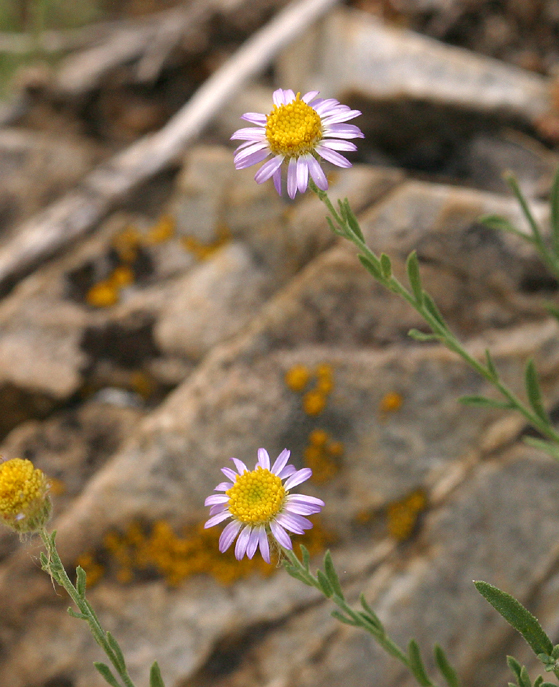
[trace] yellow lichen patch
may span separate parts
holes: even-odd
[[[343,453],[343,444],[338,441],[331,441],[328,433],[320,429],[314,429],[309,436],[309,444],[304,451],[304,455],[305,465],[313,470],[311,480],[316,483],[323,483],[328,481],[334,477],[339,471],[341,467],[341,460]]]
[[[153,245],[162,243],[169,240],[174,236],[176,228],[176,220],[170,215],[164,213],[159,219],[149,230],[143,241],[144,245]]]
[[[318,365],[314,371],[309,370],[305,365],[295,365],[288,370],[285,376],[285,383],[293,392],[302,392],[308,387],[310,380],[315,379],[315,385],[304,394],[302,401],[304,411],[307,415],[314,416],[321,414],[326,407],[328,398],[334,387],[333,372],[332,366],[326,363],[323,363]]]
[[[297,392],[303,391],[309,382],[311,374],[308,368],[303,365],[295,365],[288,370],[285,376],[285,383],[292,391]]]
[[[395,412],[399,410],[403,403],[403,399],[402,395],[396,392],[388,392],[382,398],[379,406],[379,410],[383,413],[388,413]]]
[[[115,268],[109,277],[108,281],[118,289],[129,285],[134,282],[134,273],[132,269],[127,265],[120,265]]]
[[[196,259],[201,261],[206,260],[212,256],[217,250],[230,241],[231,237],[230,231],[227,225],[220,223],[217,227],[217,238],[212,242],[207,244],[202,242],[195,237],[185,236],[181,238],[181,243],[185,249],[192,253]]]
[[[124,583],[132,582],[137,574],[148,573],[162,577],[170,586],[177,586],[193,575],[204,574],[211,575],[219,584],[228,585],[256,573],[266,577],[278,571],[277,560],[272,550],[272,565],[267,564],[258,554],[250,561],[247,557],[238,562],[234,556],[234,546],[223,554],[219,552],[218,545],[220,533],[219,528],[205,529],[202,523],[184,529],[182,535],[177,535],[167,521],[157,521],[149,528],[133,522],[124,533],[110,532],[104,537],[104,549],[99,555],[107,560],[106,570],[113,570],[117,581]],[[314,523],[314,528],[294,540],[304,543],[312,555],[322,553],[326,547],[335,541],[334,535],[323,527],[316,516],[310,516]],[[103,573],[104,567],[90,554],[84,554],[85,558],[79,558],[84,569],[93,571],[93,579],[87,578],[90,585],[98,581]]]
[[[156,389],[156,384],[152,377],[143,371],[137,370],[139,371],[133,371],[130,375],[130,388],[145,400],[149,399],[152,396]]]
[[[76,562],[76,565],[82,567],[86,573],[87,579],[87,585],[90,586],[97,584],[103,576],[105,571],[104,567],[96,561],[94,555],[90,551],[79,556]]]
[[[303,400],[303,409],[306,414],[312,416],[319,415],[326,408],[327,399],[326,395],[317,390],[311,390],[304,395]]]
[[[421,489],[417,489],[410,493],[403,499],[389,505],[386,512],[387,518],[387,526],[389,535],[398,541],[404,541],[410,538],[414,532],[419,515],[426,509],[428,504],[426,493]]]
[[[100,308],[114,306],[119,300],[119,287],[114,285],[110,280],[104,280],[92,286],[86,294],[86,302],[91,306]]]
[[[112,242],[112,246],[116,252],[120,260],[125,263],[132,263],[137,259],[139,247],[142,241],[142,237],[139,231],[134,226],[129,226],[114,236]]]
[[[56,478],[51,478],[48,479],[50,493],[56,496],[65,494],[67,488],[65,483],[61,480]]]

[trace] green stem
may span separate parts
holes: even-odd
[[[43,528],[40,535],[48,555],[43,567],[58,584],[64,588],[80,612],[80,617],[88,623],[91,633],[95,640],[104,651],[126,687],[135,687],[126,668],[121,665],[107,639],[107,634],[103,629],[98,618],[90,604],[74,585],[68,576],[57,551],[54,536],[49,535]]]
[[[386,633],[382,626],[378,626],[368,621],[364,615],[357,612],[347,603],[345,599],[334,593],[330,598],[332,602],[352,620],[352,625],[363,629],[373,636],[379,645],[388,653],[397,659],[407,667],[410,671],[416,677],[409,659],[407,655]],[[314,587],[324,594],[324,591],[320,584],[319,580],[304,566],[293,550],[288,550],[282,547],[283,552],[290,563],[305,580],[308,585]],[[429,680],[428,684],[424,683],[422,687],[437,687],[436,684]]]
[[[379,282],[391,291],[399,295],[411,305],[423,318],[442,343],[450,350],[456,353],[472,368],[499,391],[516,410],[522,414],[527,421],[549,439],[559,444],[559,433],[555,431],[551,425],[531,410],[504,384],[497,378],[489,368],[478,361],[467,352],[446,325],[442,325],[427,308],[424,302],[418,302],[416,296],[402,285],[393,275],[385,278],[381,275],[376,277]],[[362,254],[373,262],[378,263],[378,258],[360,237],[355,234],[344,220],[336,211],[326,193],[317,188],[311,179],[310,187],[325,205],[339,228],[340,233],[349,240],[360,250]]]

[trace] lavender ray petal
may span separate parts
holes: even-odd
[[[239,475],[241,475],[245,472],[248,472],[248,469],[244,462],[236,458],[232,457],[231,459],[234,463]]]
[[[288,196],[292,199],[294,199],[297,192],[297,162],[296,158],[291,158],[289,162],[287,173],[287,190]]]
[[[259,545],[260,550],[263,558],[267,563],[270,563],[270,557],[268,537],[264,526],[260,526],[258,529]]]
[[[292,502],[303,503],[311,505],[315,505],[321,508],[325,506],[325,502],[323,500],[316,497],[302,494],[289,494],[286,499],[287,502]]]
[[[346,122],[359,116],[363,113],[357,110],[343,110],[345,111],[336,112],[330,115],[326,115],[322,117],[323,125],[325,126],[336,123]]]
[[[284,157],[279,155],[273,158],[264,164],[258,171],[255,176],[255,181],[258,183],[262,183],[270,178],[282,164]]]
[[[217,524],[223,521],[229,517],[232,517],[228,510],[222,512],[213,516],[205,523],[204,528],[206,529],[212,527]]]
[[[325,126],[323,131],[324,137],[329,136],[339,138],[364,138],[364,134],[357,126],[349,124],[330,124],[332,125]]]
[[[281,471],[277,473],[277,475],[281,480],[285,479],[294,473],[296,470],[295,466],[291,465],[286,465]]]
[[[319,91],[314,90],[316,91],[311,91],[307,92],[304,96],[302,96],[301,100],[308,104],[315,99],[319,92]]]
[[[230,479],[233,484],[236,480],[239,475],[236,473],[231,469],[227,467],[225,467],[220,470],[225,474],[225,476],[229,479]]]
[[[257,125],[266,125],[267,119],[265,114],[249,112],[242,115],[240,119],[253,123]]]
[[[280,545],[289,550],[291,550],[292,546],[290,538],[286,531],[283,528],[277,521],[273,521],[269,524],[273,535]]]
[[[277,516],[276,521],[286,529],[291,531],[296,534],[304,534],[305,530],[312,528],[312,523],[306,518],[297,514],[282,513]]]
[[[259,533],[257,528],[252,528],[250,534],[249,540],[247,546],[246,553],[248,558],[252,559],[258,546],[259,538]]]
[[[265,131],[261,128],[248,127],[250,128],[242,128],[234,132],[230,139],[231,140],[262,141],[266,141],[265,135]]]
[[[348,140],[326,139],[325,137],[319,144],[332,150],[353,151],[357,150],[357,146],[352,142]]]
[[[312,474],[312,470],[309,468],[304,468],[297,471],[292,475],[288,478],[283,487],[287,490],[309,479]]]
[[[258,451],[258,460],[257,464],[263,468],[269,470],[270,468],[270,460],[268,452],[264,448],[260,448]]]
[[[218,504],[227,503],[229,499],[228,495],[222,494],[214,494],[207,497],[204,505],[207,506]]]
[[[317,161],[313,156],[309,156],[308,163],[309,171],[312,178],[320,190],[328,190],[328,182],[324,173],[322,169]]]
[[[226,510],[228,510],[228,506],[225,504],[218,504],[214,505],[210,508],[209,515],[212,516],[222,512]]]
[[[282,194],[282,190],[281,171],[281,167],[279,167],[273,175],[272,177],[275,189],[280,197]]]
[[[290,451],[284,448],[278,456],[273,465],[271,471],[273,474],[278,475],[282,471],[290,457]]]
[[[304,193],[307,189],[308,183],[308,173],[309,175],[307,156],[303,156],[297,160],[297,187],[300,193]]]
[[[233,542],[236,536],[242,525],[239,521],[231,521],[224,529],[220,536],[219,543],[219,551],[222,553],[226,551],[230,546]]]
[[[322,157],[329,162],[339,167],[348,168],[352,166],[352,163],[343,156],[335,151],[319,144],[316,148],[316,152]]]
[[[284,512],[299,515],[311,515],[315,513],[320,512],[321,508],[315,505],[298,503],[292,502],[286,502],[284,506]]]
[[[226,491],[231,488],[234,485],[229,482],[222,482],[215,487],[214,491],[222,491],[222,492]]]
[[[275,90],[272,97],[273,99],[274,104],[278,107],[285,104],[284,99],[284,92],[282,88]]]
[[[252,529],[252,525],[246,525],[239,535],[236,543],[235,550],[235,556],[237,560],[241,560],[244,557],[249,540]]]
[[[256,142],[244,148],[239,152],[235,154],[234,160],[236,165],[241,163],[246,157],[251,155],[256,152],[260,151],[267,148],[267,142]]]
[[[266,159],[270,153],[266,148],[265,149],[252,153],[249,157],[239,163],[235,159],[235,169],[240,170],[245,169]]]

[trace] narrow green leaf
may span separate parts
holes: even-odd
[[[331,554],[328,549],[324,557],[324,570],[330,584],[332,588],[334,593],[343,600],[344,598],[343,592],[341,586],[338,575],[335,569]]]
[[[83,598],[85,596],[86,588],[86,573],[84,569],[79,565],[76,569],[76,586],[79,596]]]
[[[559,257],[559,168],[555,174],[551,189],[550,196],[551,223],[552,235],[553,251],[556,257]]]
[[[552,652],[551,653],[551,658],[556,659],[558,659],[559,657],[559,645],[555,645]]]
[[[504,178],[507,183],[520,204],[521,209],[529,225],[536,242],[542,245],[542,241],[540,229],[518,184],[516,177],[512,173],[504,174]]]
[[[426,672],[420,653],[419,647],[417,643],[414,639],[411,639],[408,644],[408,656],[410,669],[415,677],[422,687],[430,687],[432,684]]]
[[[519,687],[532,687],[531,680],[530,680],[528,672],[525,666],[523,666],[519,677]]]
[[[449,687],[460,687],[460,682],[456,672],[449,662],[444,651],[440,645],[435,644],[434,653],[436,663],[439,670],[445,679]]]
[[[317,579],[321,590],[327,598],[331,598],[334,594],[334,590],[332,588],[328,579],[324,573],[319,569],[317,572]]]
[[[408,336],[413,339],[421,342],[436,341],[441,342],[442,340],[441,336],[435,334],[425,333],[413,328],[408,331]]]
[[[535,680],[534,683],[534,687],[541,687],[541,685],[543,682],[543,676],[539,675]]]
[[[326,220],[332,232],[337,235],[344,238],[347,238],[346,234],[334,225],[334,224],[331,218],[327,216]]]
[[[492,356],[489,349],[485,349],[486,367],[495,382],[499,379],[498,372],[493,361]]]
[[[406,267],[409,282],[415,297],[416,302],[419,307],[423,304],[424,298],[420,275],[418,259],[417,256],[416,251],[412,251],[407,258]]]
[[[40,561],[42,569],[44,570],[48,567],[49,561],[47,556],[42,550],[40,553]]]
[[[533,437],[525,436],[527,437],[523,437],[523,442],[528,445],[538,449],[546,453],[550,456],[556,460],[559,460],[559,445],[553,442],[540,439]]]
[[[369,605],[367,602],[363,593],[361,593],[360,597],[360,601],[363,608],[372,623],[376,625],[379,629],[384,632],[384,628],[380,620],[377,615]]]
[[[558,686],[554,683],[546,682],[542,682],[540,685],[540,687],[556,687]]]
[[[302,558],[302,563],[304,567],[307,571],[309,571],[310,565],[310,555],[308,550],[305,545],[301,544],[300,543],[300,547]]]
[[[488,407],[502,409],[510,409],[515,408],[509,402],[497,400],[478,395],[465,395],[458,399],[460,403],[471,406],[480,407]]]
[[[348,225],[351,230],[361,241],[365,242],[364,236],[361,229],[358,221],[350,206],[348,199],[346,198],[343,203],[346,214],[346,220]]]
[[[67,610],[68,614],[72,617],[82,620],[88,620],[88,616],[85,615],[85,614],[74,611],[70,606]]]
[[[111,633],[107,631],[106,636],[107,641],[114,653],[114,657],[122,673],[126,670],[126,665],[123,653],[117,641]]]
[[[551,303],[543,303],[544,307],[548,312],[550,314],[557,320],[559,320],[559,307],[556,306]]]
[[[517,679],[520,677],[520,674],[522,666],[520,664],[515,658],[511,656],[507,656],[507,664],[509,668],[515,675]]]
[[[156,660],[151,667],[150,672],[150,687],[165,687],[162,677],[160,669]]]
[[[442,315],[439,310],[432,298],[425,292],[423,292],[424,305],[429,312],[446,331],[447,326]]]
[[[344,615],[339,611],[335,610],[331,612],[331,616],[343,623],[349,625],[357,627],[358,623],[352,619]]]
[[[382,273],[385,279],[390,279],[392,275],[392,270],[391,261],[388,255],[381,253],[380,257],[380,261]]]
[[[367,256],[360,254],[358,257],[360,261],[365,268],[373,277],[379,281],[382,281],[382,275],[380,267],[380,263],[377,258],[375,262]]]
[[[484,581],[474,581],[474,585],[478,591],[524,638],[536,655],[540,653],[550,653],[553,649],[553,644],[542,628],[537,619],[517,600],[509,594]]]
[[[309,580],[300,572],[291,565],[284,562],[284,567],[287,573],[294,578],[300,581],[308,586],[314,586],[312,582]]]
[[[548,417],[543,405],[539,383],[535,366],[533,359],[529,359],[526,366],[525,373],[525,379],[526,391],[531,407],[538,416],[545,421],[548,422]]]
[[[95,667],[108,684],[112,687],[122,687],[117,681],[110,669],[106,664],[99,662],[94,662]]]
[[[523,232],[514,227],[506,218],[498,215],[487,215],[480,217],[477,221],[482,224],[483,224],[489,228],[514,234],[534,244],[533,238],[530,235]]]

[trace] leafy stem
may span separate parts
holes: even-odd
[[[368,604],[362,593],[360,598],[361,610],[355,610],[346,601],[329,551],[325,553],[323,569],[318,569],[315,576],[310,569],[310,557],[307,549],[301,544],[302,561],[292,550],[282,549],[285,555],[284,566],[291,576],[309,586],[314,587],[338,607],[332,612],[332,616],[341,622],[367,631],[386,652],[394,657],[407,667],[422,687],[438,687],[427,675],[417,642],[411,639],[406,652],[389,637],[381,621]],[[460,687],[456,673],[449,663],[441,647],[435,646],[435,660],[449,687]]]
[[[458,355],[473,369],[494,387],[504,397],[504,401],[495,400],[479,396],[467,396],[460,400],[467,404],[516,410],[550,442],[531,438],[530,443],[545,451],[559,461],[559,434],[553,427],[543,404],[534,363],[530,360],[526,366],[525,383],[529,405],[525,404],[500,378],[488,350],[485,364],[477,360],[468,353],[450,329],[432,298],[422,287],[417,256],[414,250],[409,256],[406,267],[411,289],[406,288],[392,273],[390,258],[384,254],[377,256],[367,245],[358,222],[347,200],[338,202],[338,210],[334,207],[325,191],[319,190],[311,180],[310,187],[325,205],[330,215],[327,219],[330,227],[335,234],[352,242],[359,250],[358,256],[365,269],[380,283],[390,291],[400,296],[418,312],[430,328],[432,333],[428,334],[415,330],[409,332],[410,336],[421,341],[436,340]],[[534,233],[533,242],[539,246],[544,245],[539,231]]]

